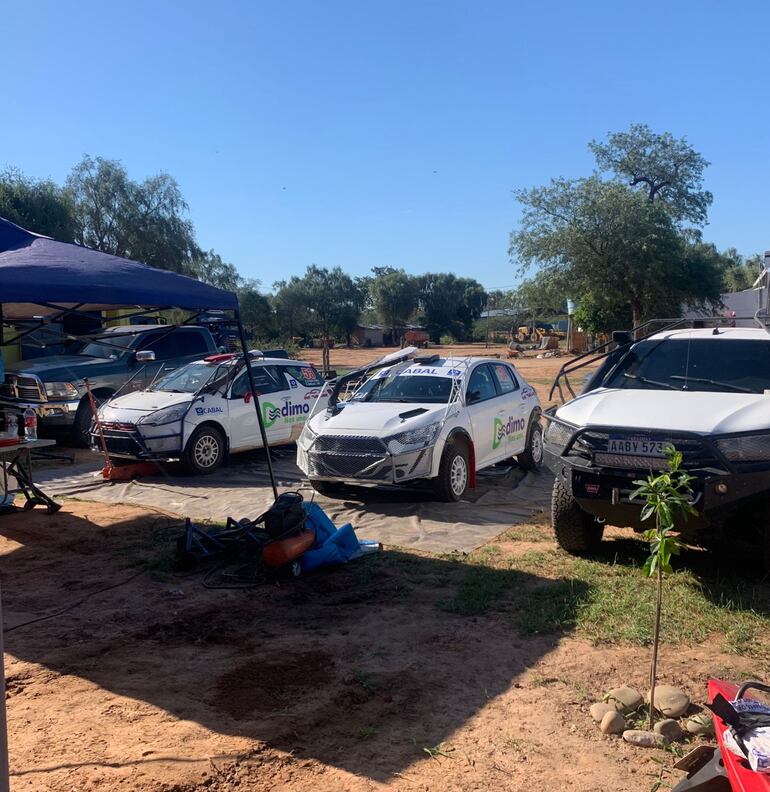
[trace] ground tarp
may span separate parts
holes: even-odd
[[[348,488],[339,499],[323,498],[314,493],[295,464],[296,449],[272,449],[275,472],[279,491],[300,489],[307,500],[314,497],[337,525],[351,523],[360,539],[377,540],[388,546],[397,546],[436,553],[469,552],[517,524],[526,522],[533,514],[549,506],[552,477],[545,471],[525,475],[517,466],[496,466],[478,474],[478,487],[459,503],[436,503],[430,494],[416,489],[397,488],[381,489]],[[273,498],[263,452],[234,455],[232,463],[209,476],[193,476],[176,473],[124,483],[102,483],[95,473],[102,463],[100,456],[70,469],[36,470],[35,479],[48,494],[107,503],[121,503],[145,506],[201,520],[223,522],[226,516],[255,518],[272,504]]]

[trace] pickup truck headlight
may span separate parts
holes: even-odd
[[[78,390],[71,382],[46,382],[44,385],[47,396],[52,399],[75,399],[79,398]]]
[[[386,438],[386,443],[391,453],[396,454],[402,453],[407,450],[412,450],[429,446],[433,443],[439,431],[441,425],[441,421],[437,421],[426,426],[408,430]]]
[[[737,437],[724,438],[716,441],[720,451],[729,461],[738,462],[763,462],[770,461],[770,434],[761,434]]]
[[[549,421],[544,436],[544,442],[555,445],[562,449],[566,446],[570,438],[575,431],[577,427],[553,421]]]
[[[140,418],[136,424],[156,425],[163,425],[175,422],[180,421],[189,409],[189,403],[185,402],[161,409]]]

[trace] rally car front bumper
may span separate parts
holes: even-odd
[[[544,461],[555,477],[560,478],[584,511],[613,525],[642,529],[650,526],[639,519],[643,500],[629,497],[637,486],[633,483],[664,467],[665,460],[645,458],[607,453],[601,446],[601,438],[608,434],[637,436],[641,433],[638,427],[593,426],[577,428],[570,426],[571,434],[566,444],[550,442],[547,433],[544,443]],[[711,439],[692,432],[665,432],[665,439],[683,453],[683,468],[693,477],[691,502],[697,513],[687,520],[687,531],[696,530],[721,520],[739,508],[770,493],[770,466],[737,467],[726,459]],[[553,416],[545,415],[546,420],[554,422]],[[652,431],[644,435],[656,436]]]
[[[313,480],[335,481],[353,483],[394,484],[431,476],[434,446],[393,454],[383,440],[376,437],[345,435],[318,435],[308,442],[303,437],[298,444],[298,464],[303,473]]]
[[[180,421],[162,426],[141,426],[129,423],[103,422],[102,427],[104,438],[108,453],[113,457],[147,460],[163,460],[178,459],[182,452],[182,426]],[[91,432],[91,448],[95,451],[101,451],[99,433],[93,428]]]

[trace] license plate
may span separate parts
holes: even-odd
[[[608,453],[656,458],[665,458],[665,449],[670,443],[670,441],[660,440],[652,440],[643,438],[625,437],[614,437],[610,436],[608,443]]]

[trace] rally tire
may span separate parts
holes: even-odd
[[[543,459],[543,431],[539,420],[533,420],[530,425],[527,437],[527,444],[525,450],[517,456],[518,466],[527,471],[536,470],[542,465]]]
[[[81,400],[78,406],[71,432],[71,440],[76,447],[86,448],[90,448],[90,433],[93,421],[93,415],[89,400],[86,395]],[[109,396],[105,395],[94,395],[94,399],[97,409],[106,402]]]
[[[323,496],[331,498],[338,498],[342,496],[344,489],[344,484],[332,481],[310,480],[310,484],[314,491]]]
[[[554,482],[552,494],[552,525],[557,545],[569,553],[579,555],[589,553],[597,549],[601,541],[603,533],[603,525],[590,515],[581,509],[567,486],[561,478],[557,477]]]
[[[433,482],[433,488],[436,499],[445,502],[456,502],[460,500],[467,490],[470,479],[469,449],[466,443],[461,440],[455,440],[447,443],[442,454],[438,475]]]
[[[187,442],[182,458],[183,466],[190,472],[203,475],[212,473],[221,466],[226,454],[226,442],[223,432],[215,426],[205,425],[197,427]]]

